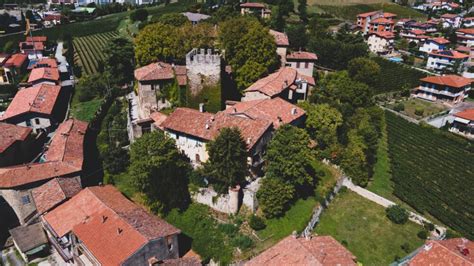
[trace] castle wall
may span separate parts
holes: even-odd
[[[207,49],[208,50],[193,48],[186,56],[186,65],[189,88],[192,94],[196,95],[200,93],[204,86],[215,86],[220,84],[221,63],[221,59],[220,55],[217,50]]]

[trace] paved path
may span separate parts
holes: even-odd
[[[59,65],[68,65],[67,62],[66,58],[63,55],[63,42],[58,42],[57,48],[56,50],[55,57],[57,60]]]

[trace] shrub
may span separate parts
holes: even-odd
[[[253,214],[250,218],[249,222],[249,226],[254,230],[258,231],[264,229],[266,226],[264,219],[258,216],[254,215]]]
[[[430,232],[433,231],[434,231],[435,227],[433,223],[425,223],[424,226],[425,229]]]
[[[218,227],[218,229],[228,236],[231,237],[235,236],[237,233],[239,229],[238,227],[232,224],[219,224]]]
[[[405,109],[405,105],[402,103],[397,103],[399,104],[395,105],[394,110],[398,112],[404,111]]]
[[[419,116],[423,116],[424,112],[424,109],[421,107],[417,107],[416,106],[415,111],[414,113]]]
[[[147,20],[148,15],[148,11],[146,9],[140,8],[141,9],[137,9],[130,14],[130,19],[133,21],[143,21]]]
[[[342,240],[341,243],[343,246],[347,247],[348,246],[348,242],[346,240]]]
[[[428,235],[428,232],[426,230],[422,230],[418,232],[417,235],[420,239],[424,240],[427,239]]]
[[[407,253],[409,253],[411,251],[411,247],[410,247],[409,243],[406,242],[404,243],[400,246],[403,251]]]
[[[397,224],[404,224],[408,221],[409,215],[408,217],[408,212],[402,207],[399,205],[395,205],[388,207],[386,210],[386,214],[389,219],[393,222]]]
[[[241,235],[239,234],[231,240],[231,244],[232,246],[240,248],[241,250],[245,250],[251,248],[253,245],[253,241],[250,237],[243,235]]]

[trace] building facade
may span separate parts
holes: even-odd
[[[415,91],[415,96],[426,100],[443,102],[449,104],[455,104],[464,101],[464,99],[468,97],[468,93],[471,89],[471,80],[460,76],[454,75],[447,75],[445,76],[432,76],[424,78],[420,80],[421,84]]]
[[[464,64],[468,61],[469,55],[464,54],[454,50],[450,50],[438,51],[434,50],[428,54],[428,58],[426,68],[429,69],[441,72],[442,71],[457,71],[462,72],[465,68]]]

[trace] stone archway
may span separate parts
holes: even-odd
[[[2,250],[6,242],[10,235],[8,230],[16,227],[20,225],[19,219],[13,209],[4,198],[0,195],[0,218],[1,216],[0,223],[0,250]]]

